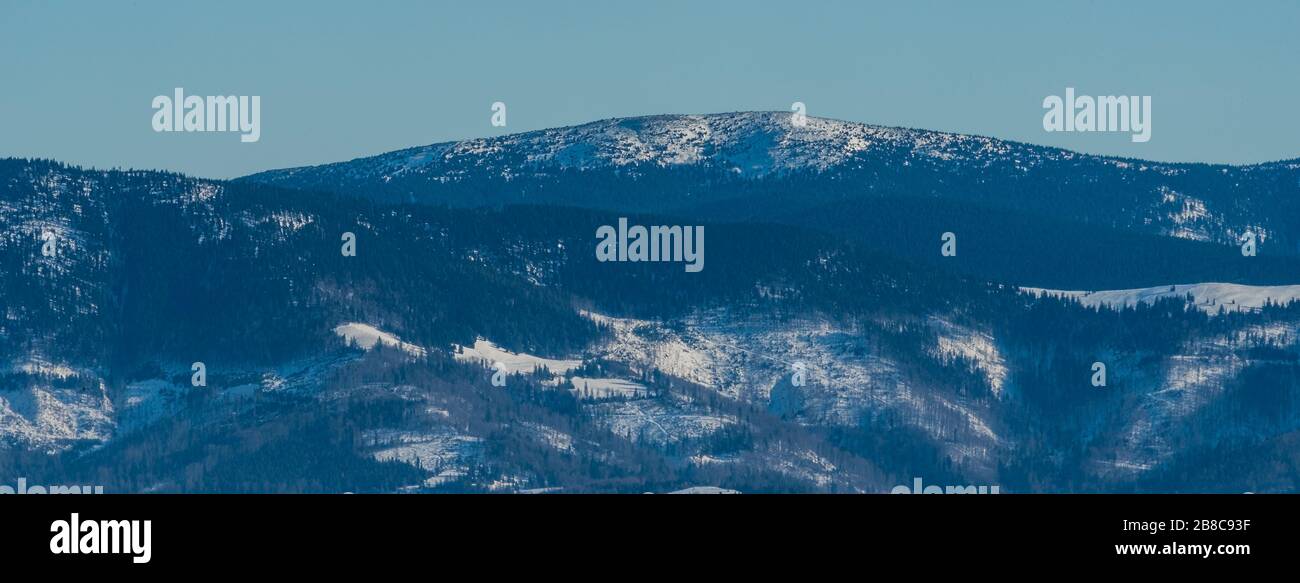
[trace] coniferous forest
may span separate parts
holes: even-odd
[[[1244,172],[1188,164],[1173,173],[1140,173],[1131,165],[1013,144],[1017,149],[975,175],[955,165],[881,147],[829,171],[795,171],[754,178],[707,166],[551,170],[507,178],[449,161],[438,172],[467,172],[461,179],[434,182],[425,170],[376,183],[350,165],[215,181],[162,172],[83,169],[45,160],[0,160],[0,361],[0,476],[23,476],[30,483],[97,484],[116,492],[642,492],[706,485],[748,492],[881,492],[920,476],[935,484],[998,484],[1008,492],[1294,491],[1298,478],[1295,442],[1300,415],[1299,305],[1280,301],[1248,306],[1174,293],[1125,305],[1089,304],[1091,291],[1208,282],[1262,286],[1295,283],[1296,199],[1283,196],[1296,172],[1280,164]],[[1237,204],[1225,223],[1250,216],[1271,235],[1259,257],[1242,258],[1228,231],[1198,240],[1170,237],[1128,212],[1136,192],[1162,189],[1252,195],[1268,214]],[[705,229],[705,269],[693,274],[677,263],[598,262],[593,232],[622,218],[640,225],[699,225]],[[506,153],[491,163],[528,170],[532,162]],[[1034,172],[1016,172],[1015,156],[1043,158]],[[1021,288],[1078,289],[1083,301]],[[944,232],[958,234],[955,256],[939,253]]]

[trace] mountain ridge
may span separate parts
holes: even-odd
[[[561,487],[569,491],[665,491],[704,483],[744,491],[883,491],[916,475],[939,481],[1001,483],[1005,491],[1206,489],[1183,474],[1225,476],[1223,489],[1294,490],[1294,473],[1261,463],[1244,474],[1212,449],[1222,444],[1281,448],[1297,427],[1300,375],[1296,362],[1298,304],[1211,316],[1173,297],[1112,310],[1029,294],[901,261],[805,223],[709,222],[708,268],[694,275],[666,263],[599,263],[592,252],[594,231],[623,215],[651,225],[666,215],[547,204],[462,208],[425,204],[381,204],[359,197],[147,172],[81,172],[57,163],[0,161],[0,359],[0,470],[52,483],[92,475],[110,491],[482,491]],[[502,388],[473,354],[498,346],[523,360]],[[1110,368],[1107,390],[1087,386],[1091,364],[1101,359]],[[668,172],[641,193],[700,178]],[[357,235],[358,255],[340,254],[343,232]],[[206,363],[207,385],[193,386],[191,362]],[[58,253],[43,255],[41,234],[53,229]],[[615,176],[608,189],[635,187],[636,179]],[[563,374],[528,362],[580,367]],[[358,330],[384,341],[349,342]],[[791,367],[800,362],[809,375],[796,383]],[[775,181],[776,190],[810,184]],[[559,181],[560,193],[583,185]]]
[[[385,203],[414,203],[468,207],[537,204],[668,214],[695,220],[756,220],[808,224],[861,240],[904,257],[929,257],[934,239],[946,231],[975,236],[966,260],[947,263],[980,277],[1032,286],[1125,287],[1213,278],[1246,283],[1291,283],[1300,243],[1300,159],[1239,166],[1196,163],[1166,163],[1094,155],[988,137],[813,118],[799,128],[785,112],[736,112],[700,115],[661,115],[609,119],[573,126],[414,147],[344,162],[257,173],[237,180],[311,191],[330,191]],[[1137,268],[1114,272],[1055,269],[1056,257],[1081,257],[1077,265],[1103,266],[1146,237],[1143,254],[1172,267],[1147,277]],[[881,218],[882,213],[899,218],[886,226],[901,236],[860,238],[861,231],[841,224],[848,215]],[[1260,255],[1285,257],[1244,263],[1231,259],[1246,235],[1256,236]],[[1033,255],[1028,266],[1008,264],[1022,250]],[[850,211],[828,215],[820,211],[837,205]],[[976,209],[986,218],[977,221],[963,209]]]
[[[578,125],[413,147],[342,162],[261,172],[237,179],[305,190],[333,191],[389,202],[413,202],[459,206],[492,206],[514,202],[555,204],[623,210],[676,211],[759,193],[781,194],[793,204],[809,206],[840,199],[862,200],[882,193],[966,201],[1177,238],[1233,245],[1248,231],[1269,242],[1261,247],[1263,253],[1300,253],[1300,158],[1241,166],[1203,163],[1168,163],[1097,155],[982,136],[882,126],[813,117],[797,127],[788,112],[735,112],[703,115],[662,115],[608,119]]]
[[[604,128],[630,123],[641,123],[655,121],[699,121],[741,119],[767,118],[764,125],[769,128],[784,126],[792,128],[790,112],[754,110],[696,114],[657,114],[611,117],[575,124],[500,135],[450,140],[398,149],[383,153],[356,157],[348,160],[264,170],[234,179],[241,180],[276,173],[290,173],[324,166],[348,164],[392,155],[422,153],[438,149],[448,152],[460,144],[506,141],[519,142],[566,132],[583,133],[591,129]],[[1300,167],[1300,156],[1245,164],[1236,164],[1213,162],[1160,161],[1140,158],[1089,153],[1070,149],[996,137],[989,135],[926,129],[917,127],[893,126],[821,117],[807,116],[810,126],[837,126],[843,128],[856,128],[875,136],[896,135],[930,135],[950,142],[961,141],[972,141],[1051,150],[1064,157],[1086,157],[1119,162],[1166,166],[1209,166],[1241,169],[1277,165]]]

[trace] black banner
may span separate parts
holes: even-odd
[[[191,573],[195,566],[236,573],[256,564],[308,572],[340,566],[449,567],[494,556],[491,572],[546,566],[549,570],[593,557],[634,560],[652,570],[664,568],[665,556],[715,557],[727,564],[754,566],[776,560],[775,569],[822,568],[870,561],[873,567],[909,567],[927,572],[976,565],[1058,564],[1086,570],[1248,570],[1293,562],[1295,498],[1283,495],[1059,495],[675,496],[249,495],[31,495],[0,497],[6,536],[0,555],[7,568],[26,566],[166,575]]]

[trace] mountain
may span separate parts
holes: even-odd
[[[4,284],[0,388],[0,466],[36,480],[91,476],[112,491],[230,490],[321,491],[485,486],[502,479],[539,487],[610,490],[690,487],[694,478],[773,490],[864,489],[883,475],[867,458],[836,448],[826,437],[769,416],[764,399],[737,401],[684,378],[676,380],[649,364],[604,358],[615,323],[598,312],[650,319],[636,333],[698,313],[748,309],[783,328],[794,313],[905,314],[947,300],[922,295],[934,276],[857,251],[825,235],[782,227],[719,226],[706,273],[689,275],[677,267],[611,269],[583,250],[598,226],[613,219],[602,213],[531,207],[493,211],[377,206],[361,201],[160,173],[89,171],[44,161],[0,160],[4,199]],[[487,353],[574,355],[583,368],[563,377],[522,366],[501,391],[467,347]],[[730,451],[745,462],[720,468],[683,467],[680,460],[700,452]],[[341,254],[341,233],[357,235],[357,257]],[[192,363],[206,366],[206,386],[193,386]],[[799,459],[783,459],[773,447],[802,447]],[[41,253],[47,238],[55,243],[53,256]],[[904,301],[882,301],[900,292]]]
[[[1244,166],[1162,163],[1091,155],[984,137],[811,118],[801,128],[794,125],[788,112],[745,112],[703,115],[664,115],[604,120],[576,126],[430,145],[339,163],[258,173],[243,180],[310,190],[332,190],[393,200],[454,205],[537,203],[673,212],[723,200],[744,208],[744,197],[764,192],[784,196],[784,213],[833,201],[887,194],[969,201],[1004,209],[1189,240],[1233,244],[1248,230],[1268,242],[1264,251],[1293,254],[1300,250],[1300,159]]]
[[[885,492],[918,476],[933,484],[1000,484],[1002,491],[1295,491],[1300,478],[1294,459],[1242,452],[1288,452],[1300,426],[1300,307],[1291,289],[1246,285],[1285,276],[1292,255],[1270,248],[1288,235],[1294,163],[1231,167],[1137,163],[980,138],[811,119],[805,128],[790,127],[784,113],[639,118],[422,148],[324,167],[269,172],[230,182],[155,172],[89,170],[41,160],[0,159],[0,469],[35,483],[97,483],[110,491],[511,492],[600,491]],[[676,262],[600,261],[597,233],[622,219],[634,225],[690,225],[704,229],[705,269],[692,273]],[[1150,204],[1164,187],[1193,194],[1211,210],[1181,224]],[[1264,233],[1259,257],[1245,257],[1220,239],[1248,226]],[[1207,310],[1210,297],[1253,302],[1249,309]],[[959,234],[956,257],[938,255],[943,230]],[[1203,227],[1206,241],[1191,240],[1177,225]]]
[[[548,204],[637,212],[661,212],[703,221],[777,222],[819,228],[912,260],[933,260],[941,234],[952,232],[963,242],[959,261],[930,262],[931,266],[1018,285],[1090,289],[1213,280],[1265,285],[1290,284],[1300,269],[1300,160],[1245,166],[1161,163],[1095,156],[990,138],[809,118],[803,127],[794,126],[788,113],[742,113],[612,119],[572,127],[432,145],[334,164],[263,172],[241,180],[309,190],[332,191],[379,201],[461,206]],[[1256,236],[1259,256],[1243,262],[1238,247],[1247,232]]]

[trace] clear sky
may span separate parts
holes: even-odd
[[[790,1],[377,1],[63,2],[0,0],[0,156],[46,157],[83,165],[170,169],[208,177],[232,177],[272,168],[329,162],[435,142],[574,124],[608,117],[749,110],[788,110],[792,101],[806,102],[809,116],[979,134],[1086,151],[1159,160],[1249,163],[1300,157],[1300,2],[972,1],[847,2]],[[231,134],[155,133],[151,126],[153,96],[170,95],[175,86],[197,95],[261,95],[261,141],[247,145]],[[1152,138],[1135,144],[1124,134],[1046,133],[1042,126],[1044,96],[1062,94],[1068,85],[1084,95],[1152,95]],[[490,126],[490,103],[500,100],[508,105],[508,128]]]

